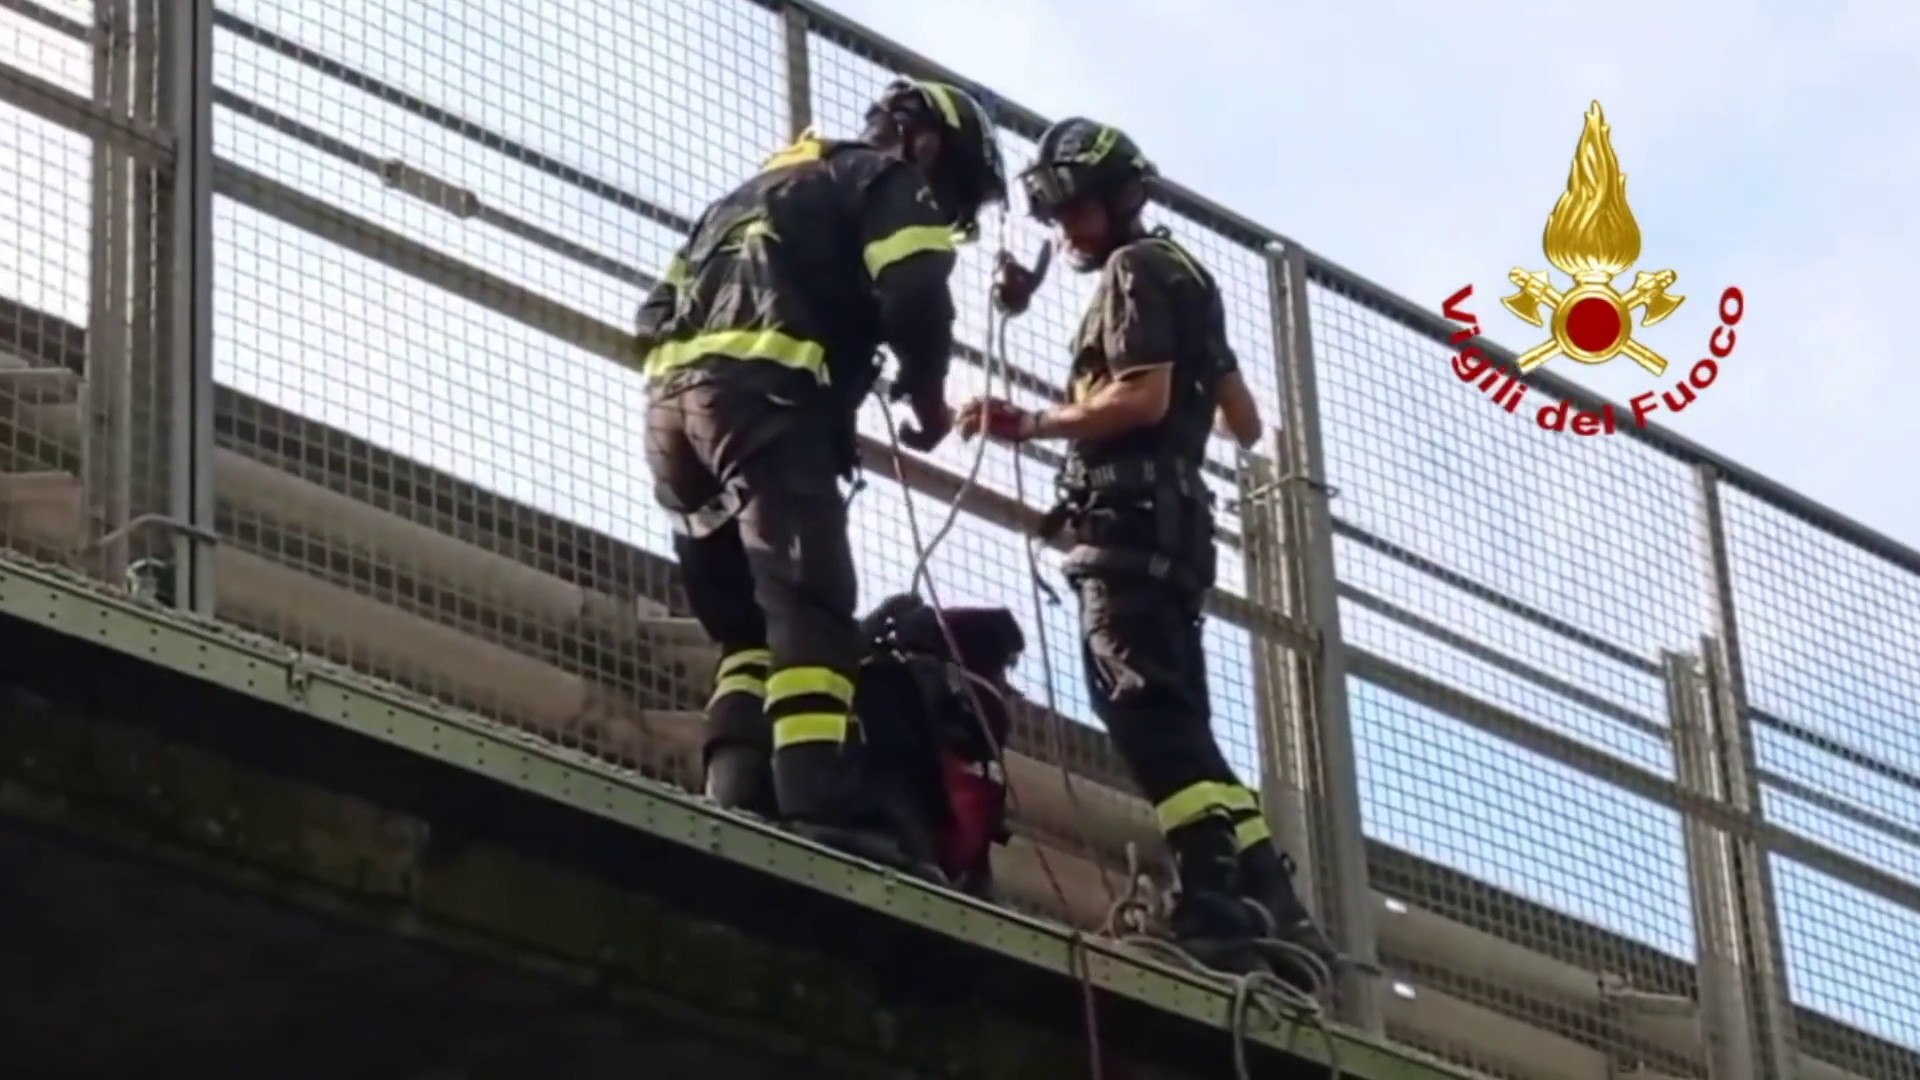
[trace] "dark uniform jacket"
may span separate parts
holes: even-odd
[[[947,283],[955,261],[953,232],[917,169],[864,143],[827,141],[808,135],[770,158],[763,171],[709,207],[639,311],[636,326],[642,366],[658,394],[697,379],[738,379],[785,398],[845,412],[849,440],[855,411],[877,374],[874,351],[885,342],[899,361],[902,390],[940,386],[950,360],[954,307]]]
[[[1188,253],[1168,236],[1157,234],[1128,243],[1111,254],[1074,341],[1071,398],[1082,401],[1130,371],[1171,363],[1171,402],[1160,422],[1104,440],[1078,440],[1072,445],[1061,486],[1083,506],[1077,538],[1083,546],[1156,554],[1209,585],[1213,576],[1211,502],[1201,471],[1216,409],[1218,381],[1239,366],[1227,339],[1223,301],[1213,277]]]

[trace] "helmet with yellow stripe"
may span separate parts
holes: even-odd
[[[867,112],[867,140],[878,145],[897,149],[923,171],[933,192],[962,240],[977,236],[979,211],[985,204],[1005,201],[1007,184],[996,126],[977,97],[951,84],[932,80],[900,79],[889,85]]]
[[[1020,176],[1032,217],[1049,223],[1062,206],[1084,199],[1110,200],[1128,191],[1134,182],[1147,182],[1158,173],[1131,138],[1115,127],[1079,117],[1058,121],[1047,128],[1040,139],[1035,163]],[[1133,214],[1140,206],[1134,205],[1116,208]],[[1142,202],[1146,192],[1137,192]]]

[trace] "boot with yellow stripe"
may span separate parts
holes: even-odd
[[[703,747],[704,791],[707,797],[726,809],[766,818],[777,816],[770,759],[772,750],[768,723],[763,711],[771,654],[763,647],[725,649],[716,670],[715,683],[705,711],[705,742]]]
[[[1177,864],[1179,889],[1166,925],[1173,944],[1200,966],[1230,975],[1269,970],[1259,942],[1272,935],[1272,924],[1264,907],[1247,899],[1242,888],[1232,820],[1225,812],[1210,812],[1169,832],[1167,839]]]

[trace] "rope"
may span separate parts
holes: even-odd
[[[1275,1030],[1287,1024],[1314,1028],[1326,1049],[1330,1080],[1343,1078],[1337,1045],[1315,997],[1264,971],[1234,976],[1227,1022],[1237,1080],[1252,1080],[1246,1044],[1254,1030]],[[1220,975],[1152,931],[1164,922],[1162,901],[1152,890],[1153,879],[1141,868],[1136,846],[1127,844],[1127,889],[1118,896],[1085,834],[1077,838],[1098,872],[1111,905],[1097,934],[1178,967],[1218,979]],[[884,400],[882,414],[905,507],[909,534],[917,554],[909,584],[910,591],[923,593],[950,655],[958,662],[962,656],[931,573],[933,555],[956,527],[965,503],[983,471],[988,440],[982,436],[936,531],[923,536],[913,490],[906,478],[898,426]],[[1050,746],[1069,804],[1077,814],[1082,809],[1068,763],[1045,608],[1060,603],[1046,584],[1039,555],[1042,539],[1033,536],[1026,545],[1031,611],[1039,654]],[[1086,932],[1071,923],[1068,896],[1043,846],[1035,844],[1034,851],[1062,914],[1069,922],[1069,969],[1081,989],[1091,1080],[1105,1080],[1097,995],[1091,972]],[[992,732],[980,695],[990,695],[1012,716],[1005,697],[998,688],[969,672],[962,685],[1005,782],[1010,809],[1020,810],[1020,795],[1006,766],[1006,752]],[[1008,318],[989,297],[984,396],[993,397],[996,373],[1005,379],[1005,398],[1012,400],[1013,383],[1007,345]],[[1287,952],[1323,987],[1333,980],[1323,959],[1288,941],[1262,941],[1262,948]],[[1025,456],[1014,453],[1014,496],[1019,505],[1026,506]],[[999,211],[1003,251],[1011,229],[1005,209]]]
[[[1292,986],[1270,972],[1261,971],[1230,977],[1231,995],[1227,1022],[1237,1080],[1252,1080],[1247,1043],[1254,1030],[1275,1030],[1290,1023],[1296,1028],[1307,1026],[1317,1032],[1326,1050],[1330,1080],[1340,1080],[1343,1075],[1337,1043],[1324,1019],[1320,1002],[1309,993]],[[1206,968],[1154,929],[1165,924],[1166,907],[1163,896],[1153,888],[1153,878],[1142,869],[1136,847],[1130,844],[1127,850],[1128,891],[1109,908],[1101,935],[1173,967],[1220,979],[1223,973]],[[1295,944],[1270,939],[1259,943],[1266,952],[1283,951],[1300,963],[1312,976],[1316,985],[1328,985],[1332,973],[1321,958]]]
[[[963,657],[929,569],[933,554],[957,524],[968,495],[977,484],[984,466],[987,439],[980,439],[972,461],[950,503],[939,529],[929,538],[922,535],[913,490],[904,473],[904,450],[892,412],[883,401],[881,410],[893,456],[895,479],[900,484],[910,536],[918,554],[909,586],[912,591],[923,590],[950,655],[957,661]],[[1063,917],[1069,922],[1069,968],[1081,989],[1091,1080],[1105,1080],[1097,1001],[1083,932],[1071,923],[1071,904],[1044,847],[1036,843],[1034,850]],[[983,735],[1002,773],[1011,810],[1020,809],[1020,797],[1006,764],[1005,749],[995,737],[979,696],[982,690],[994,696],[1010,718],[1011,710],[1000,690],[971,677],[962,683]],[[1006,318],[988,296],[988,339],[991,344],[985,358],[985,396],[993,396],[995,370],[1005,367],[1009,394],[1012,386],[1011,369],[1005,360]],[[1037,641],[1042,657],[1042,676],[1052,726],[1060,723],[1044,621],[1037,622]],[[1070,804],[1078,806],[1069,771],[1062,762],[1062,774]],[[1010,221],[1004,209],[999,210],[1002,246],[1010,234]],[[1081,837],[1082,845],[1090,850],[1091,844]],[[1034,576],[1036,594],[1040,579]],[[1060,741],[1055,732],[1056,750]]]

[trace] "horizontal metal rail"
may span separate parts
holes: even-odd
[[[92,36],[93,30],[87,23],[30,0],[0,0],[0,11],[11,12],[43,27],[84,42]]]

